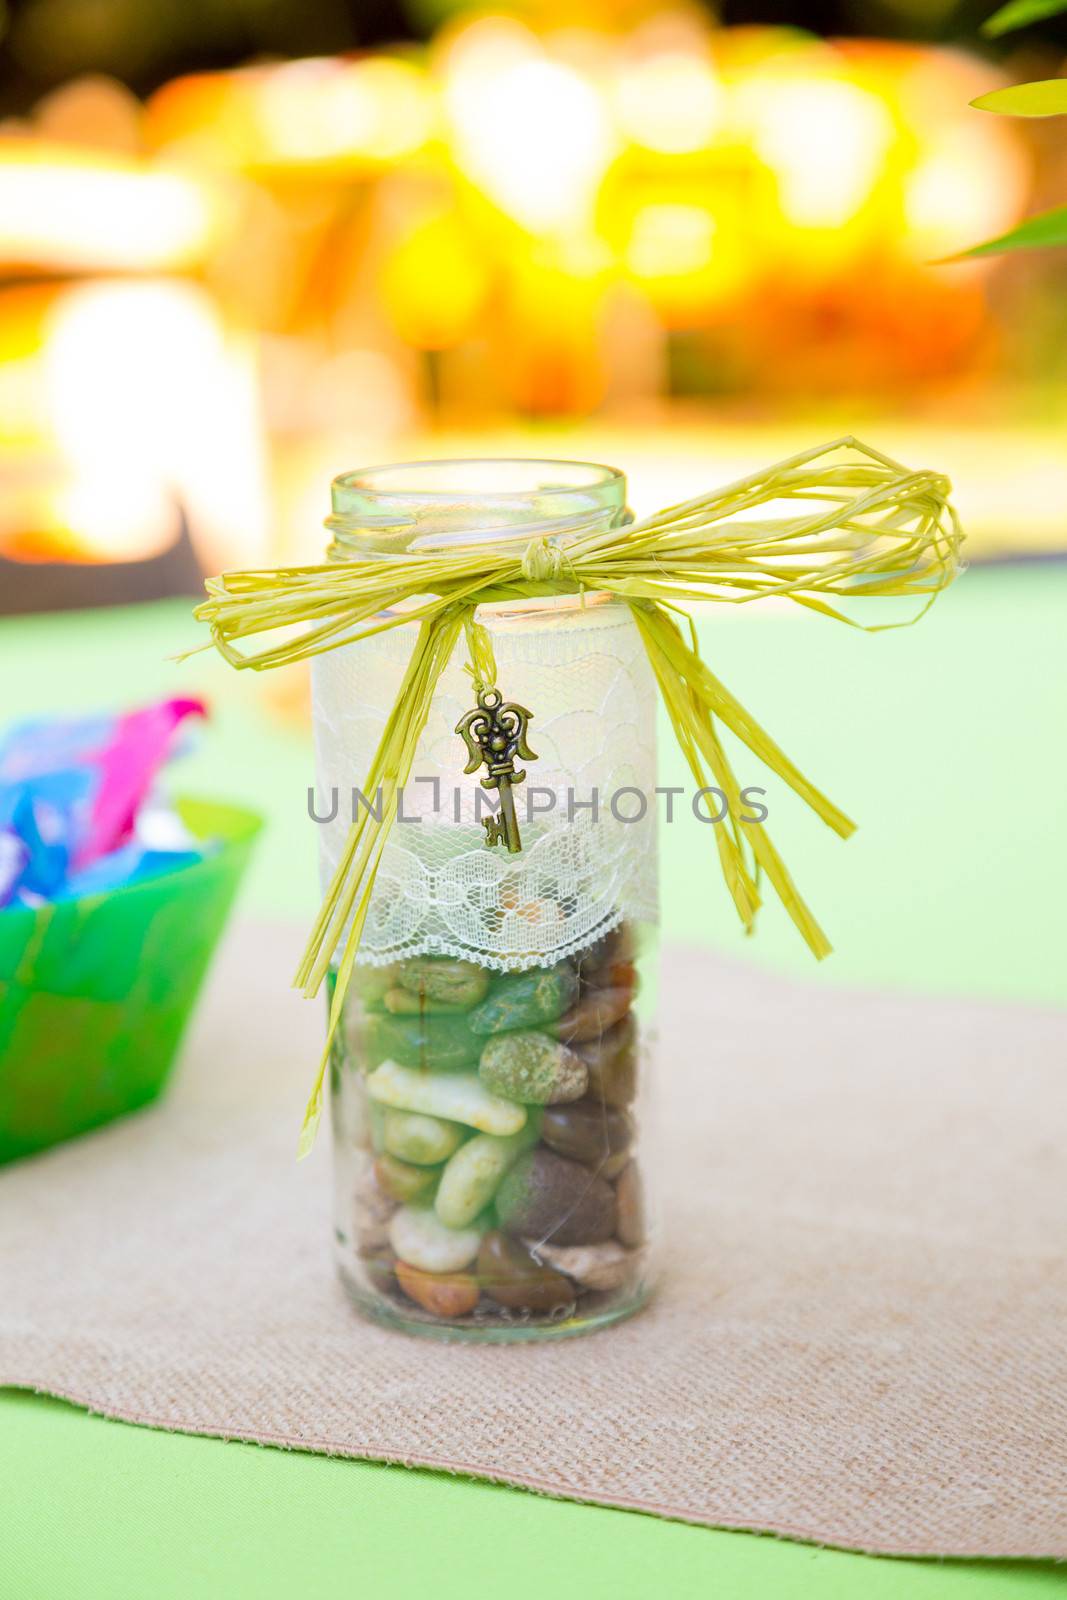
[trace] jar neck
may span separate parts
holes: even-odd
[[[400,463],[340,475],[331,485],[332,513],[325,524],[333,536],[330,559],[383,558],[421,550],[469,549],[484,545],[545,539],[563,545],[580,533],[614,527],[628,521],[625,476],[616,469],[592,463],[518,458],[488,458]]]

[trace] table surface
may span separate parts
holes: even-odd
[[[1058,820],[1067,764],[1061,741],[1067,658],[1060,642],[1067,566],[1054,562],[974,569],[919,628],[867,638],[814,617],[732,612],[701,623],[703,650],[716,671],[815,781],[864,825],[846,846],[828,834],[793,797],[768,784],[769,826],[840,950],[816,968],[782,916],[769,906],[756,939],[742,942],[717,884],[713,849],[695,822],[662,828],[664,922],[672,938],[700,939],[818,982],[864,982],[1064,1004],[1062,878],[1067,849]],[[514,1597],[585,1593],[762,1596],[995,1600],[1061,1591],[1063,1570],[1044,1564],[888,1560],[673,1523],[432,1473],[156,1432],[100,1419],[43,1396],[0,1394],[0,1481],[7,1514],[1,1594],[28,1600],[242,1599],[348,1590],[464,1596],[485,1580]],[[271,822],[245,887],[246,911],[309,914],[316,894],[315,837],[305,809],[310,762],[304,673],[234,675],[209,655],[178,665],[167,658],[196,640],[183,604],[0,623],[0,670],[5,716],[121,704],[158,693],[203,692],[214,705],[213,727],[182,770],[180,788],[257,805]],[[678,752],[662,738],[663,782],[684,782]],[[741,783],[763,781],[739,759]]]

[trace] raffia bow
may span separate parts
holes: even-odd
[[[384,796],[380,822],[365,809],[354,824],[312,930],[295,982],[310,997],[317,993],[342,941],[325,1047],[304,1122],[300,1154],[310,1149],[321,1111],[324,1074],[396,806],[397,792],[407,781],[436,686],[464,632],[476,684],[491,684],[496,676],[489,636],[474,616],[478,604],[588,591],[609,592],[629,604],[681,749],[699,788],[715,786],[726,795],[729,818],[714,830],[723,878],[746,930],[753,930],[764,875],[815,956],[822,959],[832,947],[794,884],[764,824],[741,819],[744,804],[718,729],[727,728],[843,838],[855,825],[805,777],[703,662],[685,605],[704,601],[745,605],[772,595],[871,633],[914,623],[958,573],[963,535],[943,474],[910,470],[850,436],[809,450],[721,489],[624,526],[570,531],[565,548],[546,540],[411,551],[389,558],[360,559],[335,545],[326,564],[228,573],[209,581],[195,616],[210,626],[215,646],[232,666],[260,670],[304,659],[401,625],[419,624],[414,649],[362,792]],[[855,621],[827,597],[847,601],[895,598],[920,602],[913,616],[874,625]],[[299,634],[251,655],[241,652],[237,641],[295,627]],[[784,515],[745,521],[747,512],[776,503]]]

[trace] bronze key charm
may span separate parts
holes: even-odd
[[[515,768],[515,759],[536,760],[537,756],[526,744],[526,732],[532,713],[517,703],[503,703],[499,690],[492,688],[478,693],[478,706],[464,715],[454,729],[464,738],[470,758],[464,770],[468,774],[475,773],[484,762],[487,771],[482,783],[485,789],[498,789],[500,797],[500,814],[483,818],[488,845],[505,844],[510,853],[519,853],[522,847],[512,792],[513,787],[525,781],[526,772]]]

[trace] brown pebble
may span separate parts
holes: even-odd
[[[632,1001],[632,991],[624,988],[590,990],[551,1027],[554,1036],[568,1045],[598,1038],[624,1017],[630,1009]]]
[[[601,1176],[612,1182],[620,1175],[630,1160],[630,1151],[628,1147],[607,1158],[597,1169]]]
[[[480,1285],[491,1299],[510,1309],[549,1312],[575,1300],[575,1289],[566,1277],[538,1261],[525,1246],[501,1232],[493,1231],[485,1235],[480,1248],[477,1266]]]
[[[582,990],[613,988],[617,987],[633,991],[639,982],[635,963],[635,941],[628,925],[624,925],[599,941],[579,959],[578,968]]]
[[[547,1107],[542,1117],[541,1136],[544,1142],[559,1154],[600,1169],[611,1158],[626,1154],[633,1139],[633,1127],[630,1117],[623,1111],[606,1106],[587,1096],[570,1104]],[[616,1172],[626,1164],[624,1160],[615,1165]]]
[[[632,927],[629,923],[623,923],[609,933],[603,936],[580,957],[580,969],[583,973],[618,962],[631,962],[635,957],[636,943]]]
[[[595,1291],[610,1291],[621,1287],[628,1277],[637,1258],[614,1239],[596,1245],[558,1246],[543,1244],[538,1247],[539,1253],[546,1263],[569,1276],[582,1287]]]
[[[637,1053],[635,1020],[631,1012],[599,1038],[571,1046],[586,1062],[588,1073],[588,1097],[614,1107],[626,1107],[635,1099],[637,1087]]]
[[[631,1162],[622,1172],[615,1186],[617,1206],[617,1221],[616,1234],[621,1243],[632,1248],[641,1245],[645,1239],[645,1229],[643,1187],[639,1170],[636,1162]]]
[[[611,1237],[615,1231],[616,1203],[611,1185],[584,1165],[562,1157],[542,1145],[522,1156],[504,1177],[497,1192],[495,1204],[500,1226],[509,1234],[567,1244],[598,1243]]]
[[[397,1259],[395,1270],[400,1287],[408,1297],[433,1315],[448,1319],[454,1319],[470,1314],[474,1309],[479,1298],[479,1285],[473,1276],[465,1273],[435,1274],[427,1272]]]
[[[583,986],[588,990],[616,988],[626,989],[632,996],[638,989],[638,976],[636,968],[632,962],[613,962],[604,966],[582,972]]]

